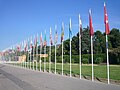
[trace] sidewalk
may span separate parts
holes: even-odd
[[[120,90],[120,86],[110,84],[110,85],[98,82],[93,82],[86,80],[81,79],[81,80],[77,78],[71,78],[66,76],[56,75],[51,73],[43,72],[34,71],[21,68],[17,67],[15,67],[3,64],[0,64],[0,90]]]

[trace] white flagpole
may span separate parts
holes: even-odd
[[[40,44],[40,62],[39,60],[40,68],[39,66],[41,72],[41,56],[42,46]]]
[[[51,54],[50,56],[51,50],[51,26],[50,28],[50,42],[49,55],[49,74],[51,70]]]
[[[63,40],[62,42],[62,76],[63,74]]]
[[[31,58],[32,50],[32,45],[31,47],[32,43],[32,38],[31,36],[30,48],[30,70],[31,68],[31,62],[32,62]]]
[[[79,30],[78,28],[79,32],[79,71],[80,69],[79,73],[80,71],[80,76],[79,76],[81,80],[81,38],[80,27],[81,23],[80,14],[79,15]]]
[[[40,72],[41,70],[41,59],[42,47],[42,40],[39,42],[41,43],[40,48]],[[40,39],[42,39],[42,31],[41,34]]]
[[[55,45],[55,75],[56,73],[56,43]]]
[[[44,48],[44,73],[46,70],[46,56],[45,58],[46,50],[46,45]]]
[[[23,53],[24,49],[23,46],[24,48],[24,43],[23,42],[25,41],[22,41],[22,53],[23,57],[25,55]],[[23,59],[22,61],[22,69],[23,67]]]
[[[20,51],[19,50],[20,55],[20,56],[19,56],[21,60],[21,49],[22,44],[21,41],[19,45]],[[20,59],[20,67],[22,67],[22,64]]]
[[[36,42],[37,46],[36,44],[36,70],[38,70],[38,67],[37,69],[38,65],[37,61],[38,59],[38,39]],[[38,33],[37,35],[37,40],[38,38]]]
[[[31,70],[31,65],[32,59],[31,58],[32,54],[31,56],[32,52],[32,48],[30,51],[30,68]]]
[[[20,42],[20,58],[21,56],[22,57],[22,46],[22,42]],[[21,65],[20,63],[22,69],[22,59],[23,58],[21,58],[21,62],[20,61]]]
[[[62,41],[62,76],[63,74],[63,39]],[[62,27],[64,30],[64,23],[62,21]]]
[[[24,48],[23,55],[25,55],[25,39],[24,42]],[[25,61],[27,60],[24,60],[23,65],[24,69],[25,67]]]
[[[93,63],[93,38],[91,34],[91,53],[92,65],[92,81],[94,81],[94,76]]]
[[[44,47],[44,73],[46,70],[46,56],[45,58],[46,50],[46,44]],[[46,34],[46,29],[45,31],[45,36]]]
[[[49,74],[51,71],[51,45],[50,43],[50,47],[49,58]]]
[[[35,70],[34,65],[34,52],[35,48],[34,50],[34,44],[33,46],[33,70]],[[35,40],[35,35],[34,38]]]
[[[49,74],[51,71],[51,26],[50,28],[50,45],[49,58]]]
[[[33,62],[32,60],[33,66],[32,64],[33,67],[33,71],[34,69],[34,44],[33,47]]]
[[[109,75],[109,61],[108,48],[108,38],[106,33],[106,44],[107,56],[107,72],[108,84],[110,84]]]
[[[110,32],[109,29],[108,16],[107,14],[105,2],[104,3],[104,18],[105,22],[104,20],[105,25],[106,37],[106,48],[107,60],[107,72],[108,84],[110,84],[109,75],[109,56],[108,53],[109,55],[108,50],[108,39],[107,34],[111,33]]]
[[[71,35],[70,36],[70,78],[72,76],[71,73]],[[70,20],[70,27],[69,27],[71,30],[71,17]],[[72,34],[70,32],[72,31],[69,31],[69,35],[70,34]]]
[[[56,73],[56,48],[57,38],[55,34],[55,36],[55,75]],[[55,24],[55,29],[57,32],[57,26]]]
[[[25,64],[25,68],[27,68],[26,64],[27,60],[27,57],[26,50],[25,51],[26,59]],[[26,39],[25,44],[26,45],[27,45],[26,41],[27,41]],[[26,48],[26,46],[24,47]]]
[[[89,20],[90,27],[90,31],[91,41],[91,55],[92,67],[92,81],[94,81],[94,76],[93,63],[93,29],[92,22],[91,13],[91,9],[89,9],[89,18],[90,22]]]
[[[27,68],[29,68],[29,51],[28,48],[29,50],[28,45],[27,46],[27,48],[28,52],[27,50],[28,57],[27,64]],[[28,40],[27,44],[29,45],[28,41],[29,42],[29,37]]]

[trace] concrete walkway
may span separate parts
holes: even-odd
[[[24,69],[17,67],[12,66],[3,64],[0,64],[0,90],[120,90],[120,86],[116,85],[111,85],[110,83],[110,85],[98,82],[93,82],[86,80],[81,80],[77,78],[72,78],[65,76],[57,75],[48,73],[40,72]]]

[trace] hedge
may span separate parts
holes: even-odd
[[[103,63],[106,59],[106,58],[105,54],[94,54],[94,63],[97,64]],[[91,55],[89,54],[83,54],[82,57],[82,62],[83,64],[87,64],[91,63]],[[71,60],[72,63],[79,63],[79,55],[72,55]],[[70,62],[69,59],[70,61],[70,56],[68,55],[64,55],[63,57],[64,63],[69,63]],[[62,56],[58,56],[56,57],[58,63],[61,63],[62,61]],[[54,60],[55,57],[52,56],[51,61],[54,62],[55,58]],[[47,59],[47,61],[48,61],[48,60]]]

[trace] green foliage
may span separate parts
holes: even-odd
[[[120,64],[120,47],[118,48],[114,48],[116,49],[111,50],[110,54],[109,52],[110,63],[115,64]]]
[[[104,63],[102,62],[106,60],[106,58],[105,54],[94,54],[94,63],[97,64]]]
[[[106,54],[103,53],[106,53],[106,40],[105,33],[103,33],[99,30],[98,29],[95,33],[94,31],[93,41],[93,45],[94,59],[94,63],[98,64],[101,63],[106,63]],[[114,50],[116,48],[117,50],[119,46],[120,48],[120,30],[118,29],[113,28],[110,32],[110,35],[108,35],[108,45],[109,50],[113,50],[113,52],[110,52],[109,59],[110,57],[110,63],[119,64],[120,62],[120,54]],[[88,64],[91,63],[91,56],[89,55],[90,53],[91,48],[90,47],[90,42],[89,27],[85,28],[83,28],[82,35],[82,63]],[[79,55],[78,57],[79,53],[79,33],[77,33],[77,35],[72,37],[71,48],[72,52],[71,50],[72,56],[72,62],[75,63],[79,63]],[[70,46],[70,40],[68,39],[63,42],[63,46],[64,62],[69,62]],[[57,59],[58,61],[56,62],[61,62],[62,49],[62,45],[60,44],[57,45],[57,51],[56,49],[57,55]],[[55,59],[55,48],[56,47],[52,46],[52,50],[51,54],[52,52],[51,59],[53,63]],[[47,48],[46,50],[49,55],[49,46],[45,47]],[[44,49],[43,48],[42,53],[44,53]],[[40,52],[39,49],[38,52]],[[48,62],[48,59],[47,60]]]
[[[83,29],[82,40],[82,53],[84,54],[88,54],[90,51],[90,38],[89,31],[89,27]],[[79,44],[78,43],[78,45],[79,45]]]
[[[72,55],[72,60],[71,58],[72,62],[73,63],[79,63],[79,55]]]
[[[105,49],[104,51],[105,45],[105,36],[103,36],[102,32],[98,31],[97,30],[94,34],[94,48],[93,46],[94,50],[94,53],[98,54],[99,53],[105,53]]]
[[[105,54],[94,54],[94,62],[95,64],[99,64],[103,62],[104,61],[106,57],[105,58]],[[82,62],[83,64],[87,64],[91,63],[91,55],[89,54],[83,54],[82,57]],[[79,55],[72,55],[71,60],[72,63],[79,63]],[[65,63],[69,63],[70,61],[70,55],[64,55],[63,58],[63,62]],[[57,56],[56,58],[58,63],[61,63],[62,61],[62,56]],[[54,58],[53,56],[52,58],[53,62],[52,60],[53,63],[55,59]]]
[[[110,40],[113,48],[118,48],[120,45],[120,30],[118,29],[113,28],[110,33]]]
[[[86,54],[82,55],[82,63],[85,64],[89,64],[90,59],[90,55],[89,54]]]

